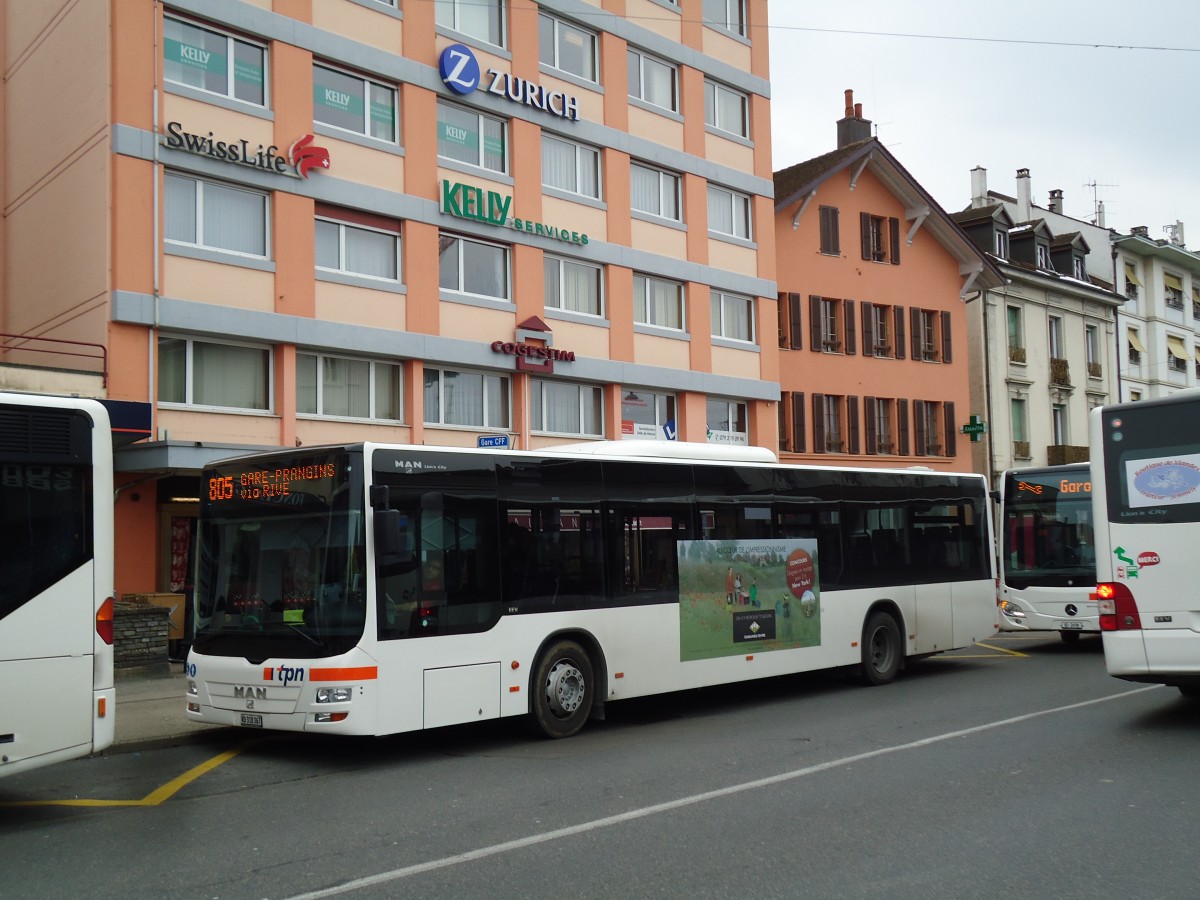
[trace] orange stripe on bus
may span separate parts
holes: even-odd
[[[378,666],[365,666],[363,667],[333,668],[314,668],[309,671],[309,681],[315,682],[322,681],[369,680],[378,679]]]

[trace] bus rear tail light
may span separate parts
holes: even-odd
[[[1133,594],[1125,584],[1118,582],[1098,583],[1095,594],[1098,604],[1100,631],[1141,630],[1141,625],[1139,612]]]
[[[96,633],[104,643],[111,646],[114,640],[114,599],[110,596],[101,605],[96,614]]]

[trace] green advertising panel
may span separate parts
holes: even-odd
[[[677,544],[680,604],[680,661],[688,661],[821,645],[820,595],[816,541],[812,539],[783,539],[777,540],[715,541],[682,541]]]

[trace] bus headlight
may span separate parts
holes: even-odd
[[[321,703],[338,703],[351,701],[352,697],[352,688],[348,687],[324,687],[317,689],[316,696],[316,702]]]
[[[1000,601],[1000,608],[1003,614],[1014,619],[1022,619],[1026,617],[1025,613],[1021,610],[1013,603],[1007,600]]]
[[[198,689],[196,681],[189,679],[187,682],[187,690],[186,692],[188,696],[194,696],[198,695]]]

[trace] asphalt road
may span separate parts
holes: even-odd
[[[531,737],[514,721],[372,740],[324,740],[247,733],[226,746],[206,744],[77,761],[0,781],[0,897],[284,898],[289,897],[865,897],[1196,897],[1195,849],[1200,843],[1200,790],[1191,765],[1200,730],[1200,705],[1167,688],[1131,685],[1106,676],[1097,638],[1066,646],[1055,639],[999,637],[982,646],[919,663],[891,687],[864,689],[834,672],[620,703],[576,738],[553,742]]]

